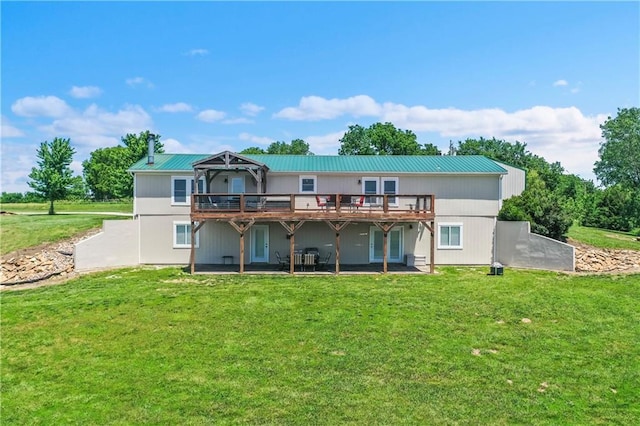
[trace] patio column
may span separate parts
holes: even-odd
[[[340,231],[348,225],[351,221],[347,221],[338,223],[336,223],[326,220],[328,221],[324,221],[336,232],[336,255],[335,257],[336,259],[335,272],[337,276],[340,272]]]
[[[383,233],[383,273],[387,274],[388,270],[388,258],[387,254],[388,240],[388,232],[395,226],[396,222],[387,223],[375,222],[374,223]]]
[[[231,220],[230,219],[229,223],[240,235],[239,273],[242,274],[244,273],[244,241],[245,243],[244,237],[244,233],[251,228],[251,226],[255,223],[255,219],[252,219],[246,223],[237,223]]]
[[[295,258],[294,254],[295,248],[295,233],[305,222],[304,220],[297,222],[297,223],[292,221],[290,225],[283,221],[278,221],[283,227],[287,233],[288,237],[290,241],[290,251],[289,255],[290,263],[290,274],[294,274],[295,270]]]

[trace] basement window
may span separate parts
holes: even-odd
[[[463,233],[463,228],[462,224],[458,223],[454,224],[447,223],[443,223],[438,225],[438,231],[439,235],[438,242],[438,249],[462,249],[463,247],[462,241]]]

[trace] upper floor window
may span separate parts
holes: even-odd
[[[194,179],[189,177],[178,177],[174,176],[172,179],[172,194],[171,201],[172,205],[190,205],[190,196],[194,191]],[[198,193],[204,193],[204,178],[198,179]],[[186,192],[188,187],[190,192]]]
[[[229,193],[236,194],[240,194],[245,192],[245,180],[244,176],[239,176],[241,177],[231,177],[229,180]]]
[[[301,193],[316,193],[317,191],[316,184],[317,180],[317,176],[300,176],[300,180],[299,191]]]

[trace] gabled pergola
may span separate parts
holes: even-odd
[[[257,184],[257,191],[263,194],[266,190],[266,175],[269,169],[266,165],[233,152],[227,151],[223,151],[192,164],[194,171],[194,182],[198,182],[201,177],[205,177],[206,187],[205,192],[209,192],[210,185],[214,178],[224,171],[247,171],[255,180]],[[197,194],[197,184],[194,189]]]

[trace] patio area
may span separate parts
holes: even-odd
[[[340,264],[340,274],[383,274],[383,263],[375,263],[373,264],[362,264],[358,265]],[[196,264],[195,273],[202,274],[239,274],[239,265],[205,264]],[[244,274],[263,274],[290,275],[289,270],[283,270],[276,264],[249,264],[244,266]],[[407,274],[429,274],[429,266],[409,266],[402,264],[389,263],[388,266],[388,273]],[[335,264],[330,264],[321,270],[302,270],[296,266],[295,275],[335,275]]]

